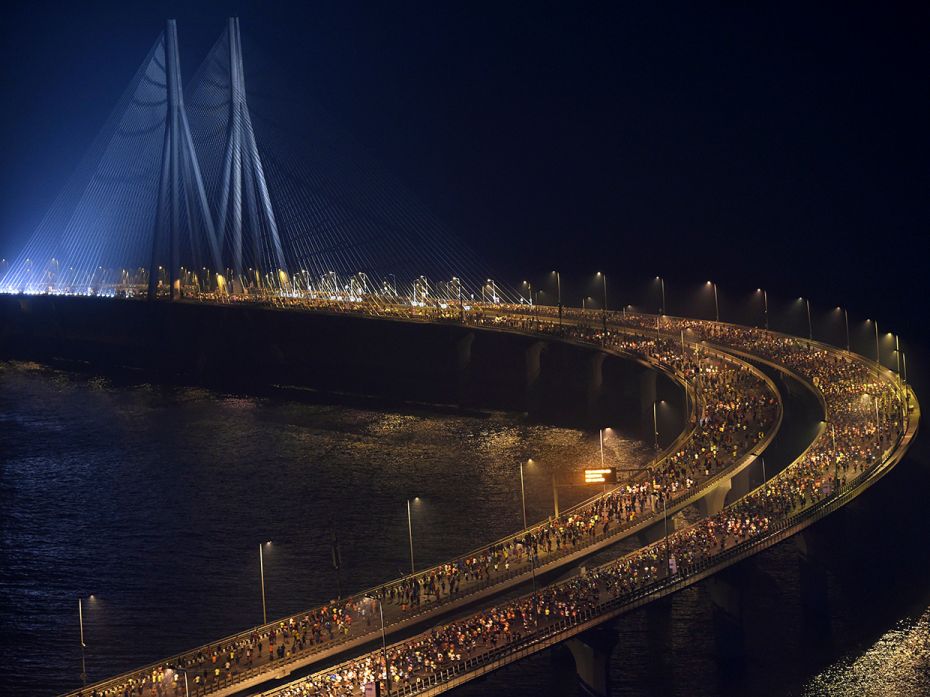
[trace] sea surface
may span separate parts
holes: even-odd
[[[256,398],[187,387],[164,387],[10,362],[0,364],[0,631],[2,635],[1,695],[54,695],[81,685],[77,598],[82,598],[88,679],[100,679],[252,626],[262,620],[258,544],[267,541],[264,562],[268,618],[297,612],[335,597],[338,582],[351,593],[408,571],[407,500],[412,499],[414,559],[421,568],[513,532],[521,522],[519,462],[534,458],[525,475],[528,519],[538,520],[552,513],[551,466],[568,472],[600,461],[597,433],[528,423],[521,415],[497,413],[443,413],[415,407],[354,406],[281,396]],[[611,687],[616,695],[768,695],[829,696],[930,694],[930,528],[926,517],[930,470],[917,454],[842,514],[815,527],[804,547],[788,541],[710,581],[619,619],[611,665]],[[457,690],[459,695],[579,695],[568,652],[561,648],[531,658]],[[633,468],[651,457],[650,446],[614,431],[604,444],[610,464]],[[713,600],[723,592],[739,596],[740,620],[722,615]],[[594,493],[582,486],[559,491],[562,507]],[[331,539],[336,532],[344,565],[339,580],[331,564]],[[620,552],[615,547],[596,556],[605,561]]]

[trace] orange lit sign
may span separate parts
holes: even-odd
[[[584,484],[593,484],[616,483],[616,472],[615,468],[600,468],[598,469],[588,469],[584,470]]]

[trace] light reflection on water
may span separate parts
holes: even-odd
[[[930,607],[920,616],[913,619],[902,620],[895,628],[887,632],[867,650],[859,655],[843,659],[816,676],[804,689],[804,697],[884,697],[894,695],[930,695]]]

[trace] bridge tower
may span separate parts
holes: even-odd
[[[227,29],[229,55],[230,111],[222,173],[217,228],[226,233],[231,245],[233,268],[236,279],[241,282],[243,267],[243,225],[244,212],[248,217],[252,249],[251,255],[254,265],[254,277],[248,280],[260,285],[260,269],[263,258],[270,265],[274,265],[276,274],[285,269],[284,255],[269,191],[255,138],[247,102],[238,18],[229,18]],[[262,250],[263,231],[267,232],[271,249]]]
[[[201,239],[206,235],[214,268],[221,268],[220,248],[215,232],[198,161],[185,109],[181,82],[176,20],[167,20],[163,41],[166,95],[165,131],[152,252],[148,281],[148,299],[154,299],[160,274],[158,261],[164,257],[172,300],[180,296],[180,248],[182,232],[186,230],[189,239],[194,267],[199,263]]]

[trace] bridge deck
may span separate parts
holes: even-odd
[[[575,579],[545,588],[537,595],[524,597],[390,647],[388,657],[392,670],[392,692],[399,694],[437,694],[577,634],[632,609],[698,581],[792,535],[857,497],[890,470],[903,456],[916,434],[920,414],[915,395],[888,371],[838,349],[767,333],[755,350],[761,358],[803,376],[808,386],[820,392],[831,428],[822,428],[807,449],[783,472],[722,512],[674,534],[669,547],[660,541],[593,570],[585,579]],[[337,681],[350,695],[384,671],[379,653],[375,652],[264,694],[270,697],[291,697],[321,694],[324,687]],[[742,352],[751,352],[747,329],[704,327],[707,337]],[[488,630],[475,641],[462,640],[476,624]],[[863,394],[876,397],[874,421],[871,402],[859,399]],[[410,657],[422,654],[432,659],[425,662]],[[856,455],[864,446],[868,452],[863,458]],[[837,442],[836,424],[842,429]]]
[[[547,521],[468,554],[451,563],[462,565],[465,559],[487,559],[490,549],[508,548],[511,552],[504,561],[498,553],[492,563],[481,564],[476,573],[460,580],[454,590],[440,580],[431,593],[421,592],[417,599],[390,593],[411,585],[409,576],[329,605],[235,635],[89,687],[101,694],[118,693],[123,686],[151,683],[153,676],[163,676],[168,666],[183,666],[201,675],[193,689],[197,694],[228,694],[285,675],[301,667],[379,639],[381,622],[376,622],[377,602],[370,597],[385,597],[384,611],[386,632],[396,632],[529,580],[533,573],[546,573],[648,528],[663,520],[663,511],[656,498],[649,499],[646,506],[604,529],[590,522],[599,515],[603,521],[605,503],[617,499],[616,488],[568,510],[556,521]],[[783,416],[775,387],[764,374],[737,358],[711,347],[699,348],[705,368],[738,370],[752,378],[753,391],[777,401],[776,413],[754,426],[757,430],[740,439],[740,447],[722,457],[720,468],[706,475],[696,474],[694,484],[669,495],[666,514],[672,515],[713,490],[720,481],[733,476],[753,462],[757,453],[773,439]],[[693,392],[674,353],[678,342],[672,342],[668,354],[649,354],[651,337],[646,342],[647,352],[633,352],[629,343],[643,340],[640,329],[618,326],[613,341],[626,342],[626,348],[609,344],[601,347],[601,339],[574,323],[559,340],[597,346],[609,352],[643,361],[668,373]],[[317,640],[282,657],[268,651],[279,651],[288,637],[308,631],[301,622],[311,615],[322,625],[333,611],[344,623],[341,629],[331,616],[332,633],[323,628]],[[692,424],[649,467],[638,480],[648,479],[667,462],[672,454],[680,455],[697,434],[699,427]],[[525,544],[528,535],[541,539],[557,530],[560,539],[549,548],[540,543],[531,557]],[[712,382],[706,382],[698,398],[690,401],[694,408],[725,399],[712,393]],[[446,564],[415,574],[415,580],[442,578]],[[565,530],[579,523],[590,526],[584,533],[564,538]],[[212,654],[234,655],[228,668],[222,658],[213,665]],[[544,321],[539,327],[554,332],[555,323]],[[688,345],[686,351],[695,353],[696,347]]]

